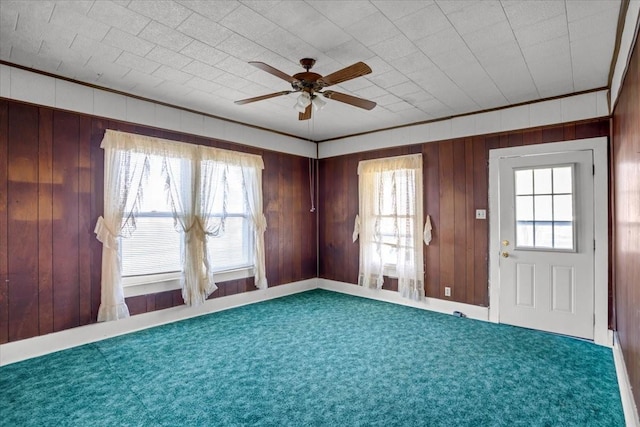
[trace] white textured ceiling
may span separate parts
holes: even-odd
[[[107,88],[317,141],[368,131],[462,114],[578,92],[607,86],[621,0],[594,1],[590,0],[374,1],[148,1],[136,0],[12,1],[0,0],[0,60]],[[375,101],[378,105],[370,112],[332,100],[309,121],[299,121],[294,108],[296,93],[245,105],[236,105],[232,101],[290,89],[288,83],[250,65],[247,61],[262,61],[290,75],[303,71],[297,61],[305,56],[318,60],[312,71],[325,75],[362,60],[374,70],[371,74],[331,87],[331,89]]]

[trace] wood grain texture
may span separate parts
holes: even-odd
[[[272,286],[316,277],[316,214],[309,212],[308,158],[300,157],[206,138],[52,109],[1,99],[0,105],[0,241],[0,344],[95,322],[100,302],[102,245],[96,240],[93,229],[98,218],[103,213],[104,185],[104,154],[100,146],[105,130],[111,129],[263,155],[265,167],[263,174],[264,209],[268,224],[265,239],[268,282]],[[177,290],[130,298],[132,314],[138,314],[183,304],[181,292]],[[253,277],[219,284],[220,288],[210,299],[255,290]]]
[[[591,137],[608,136],[608,119],[595,119],[581,122],[435,142],[378,150],[323,159],[319,161],[320,188],[319,245],[320,277],[350,283],[357,283],[359,251],[359,244],[351,242],[353,219],[358,212],[357,201],[357,165],[360,160],[387,157],[421,152],[423,156],[424,215],[430,214],[433,228],[431,245],[424,247],[425,275],[425,291],[427,296],[488,307],[488,220],[475,220],[475,209],[488,209],[488,167],[489,149],[561,141],[566,137]],[[396,281],[386,278],[384,288],[393,289]],[[444,297],[444,286],[452,287],[452,297]]]
[[[613,220],[614,234],[614,283],[617,330],[636,406],[640,408],[640,234],[640,45],[637,40],[613,116],[613,141],[612,154],[614,188],[613,192],[614,204],[614,216]]]
[[[38,270],[39,276],[38,280],[39,288],[39,334],[53,333],[54,310],[53,303],[53,189],[55,182],[53,172],[53,110],[46,108],[40,108],[39,115],[39,168],[38,221]]]
[[[53,276],[54,298],[54,332],[79,326],[79,258],[80,254],[78,242],[79,230],[79,201],[78,197],[79,181],[78,173],[79,167],[78,145],[79,141],[79,118],[77,114],[59,111],[54,111],[53,144],[53,170],[55,175],[60,177],[53,189],[53,209],[54,213],[53,244],[53,263],[55,267]]]
[[[0,99],[0,343],[8,342],[9,337],[9,322],[8,309],[9,305],[8,296],[8,245],[7,241],[8,231],[8,200],[7,196],[8,188],[8,110],[8,103],[5,99]]]
[[[38,280],[38,137],[38,108],[33,106],[17,105],[9,108],[8,146],[7,200],[8,222],[7,238],[8,294],[8,340],[13,341],[36,335],[39,331]]]

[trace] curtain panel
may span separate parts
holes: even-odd
[[[131,235],[135,230],[135,216],[143,196],[142,191],[144,179],[148,174],[150,156],[161,157],[166,191],[171,207],[176,227],[183,232],[183,243],[181,285],[183,299],[188,306],[202,304],[210,294],[217,289],[214,280],[211,255],[207,249],[207,239],[218,237],[224,228],[225,212],[214,215],[214,205],[226,206],[226,166],[241,167],[246,191],[246,200],[254,233],[254,263],[256,288],[265,289],[268,285],[265,275],[264,236],[266,221],[263,211],[262,188],[262,172],[264,165],[261,156],[221,149],[120,132],[107,130],[101,144],[105,152],[104,216],[99,217],[95,230],[98,240],[103,242],[101,304],[97,321],[117,320],[129,315],[124,299],[122,284],[119,238]]]
[[[424,300],[424,272],[422,238],[423,199],[422,166],[422,154],[362,161],[358,164],[359,186],[359,213],[354,222],[353,242],[360,238],[359,285],[371,288],[381,289],[383,284],[383,276],[387,275],[398,279],[398,291],[402,296],[415,300]]]

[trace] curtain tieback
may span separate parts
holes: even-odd
[[[187,240],[189,240],[195,235],[197,239],[202,242],[206,242],[206,233],[199,218],[195,218],[192,224],[189,228],[184,231],[187,236]]]
[[[356,215],[354,223],[354,228],[352,236],[352,241],[355,243],[359,236],[360,228],[360,222],[359,215]]]
[[[116,250],[118,249],[118,236],[109,229],[103,216],[99,216],[94,231],[96,237],[105,247]]]
[[[267,223],[266,218],[264,214],[262,214],[255,218],[255,226],[258,233],[263,233],[266,231],[267,227]]]
[[[432,239],[432,227],[430,215],[427,215],[426,220],[424,227],[423,236],[424,243],[428,246],[430,243]]]

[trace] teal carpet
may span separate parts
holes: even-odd
[[[0,426],[470,426],[625,426],[611,350],[588,342],[525,329],[476,321],[325,291],[315,290],[133,333],[0,368]]]

